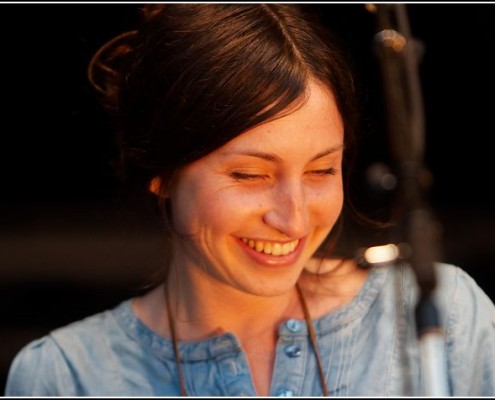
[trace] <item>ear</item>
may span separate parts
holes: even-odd
[[[162,180],[160,177],[154,177],[150,182],[148,188],[152,193],[160,197],[161,194]]]

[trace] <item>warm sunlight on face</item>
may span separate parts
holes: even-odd
[[[205,157],[187,166],[179,172],[170,193],[174,228],[181,235],[174,240],[176,265],[187,274],[201,274],[202,284],[229,287],[248,293],[267,296],[279,294],[292,288],[304,266],[332,228],[341,212],[343,201],[342,166],[343,146],[343,124],[332,94],[312,82],[308,100],[301,108],[283,117],[263,124],[251,129]]]

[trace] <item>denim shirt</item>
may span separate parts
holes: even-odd
[[[11,364],[5,396],[180,396],[176,364],[171,341],[158,335],[145,326],[132,312],[129,299],[114,308],[56,330],[24,347]],[[349,303],[338,310],[313,321],[328,390],[334,396],[423,396],[420,356],[414,318],[417,293],[415,277],[408,266],[393,267],[373,267],[358,295]],[[440,263],[437,267],[438,284],[435,297],[445,332],[445,347],[449,394],[455,396],[495,396],[495,308],[492,302],[473,280],[460,268]],[[203,341],[180,343],[180,353],[188,396],[256,396],[248,361],[239,341],[233,334],[227,333]],[[315,355],[308,337],[308,330],[303,320],[290,319],[280,325],[270,396],[321,396],[322,392]]]

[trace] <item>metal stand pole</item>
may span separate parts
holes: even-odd
[[[401,228],[397,248],[406,249],[406,258],[415,273],[419,289],[419,296],[415,311],[416,325],[422,360],[422,373],[426,396],[448,396],[448,388],[444,336],[433,296],[436,285],[434,262],[437,257],[437,237],[436,230],[429,211],[424,202],[424,194],[431,181],[431,177],[423,164],[424,142],[424,123],[421,90],[417,69],[420,44],[411,38],[408,19],[404,4],[386,3],[366,6],[376,17],[379,32],[375,35],[375,42],[378,58],[381,63],[388,120],[389,139],[396,165],[396,174],[398,185],[398,195],[396,207]]]

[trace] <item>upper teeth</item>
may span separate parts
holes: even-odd
[[[244,238],[241,240],[250,247],[254,249],[258,252],[264,252],[265,254],[278,255],[286,255],[293,251],[299,243],[298,239],[291,242],[284,243],[266,242],[263,241]]]

